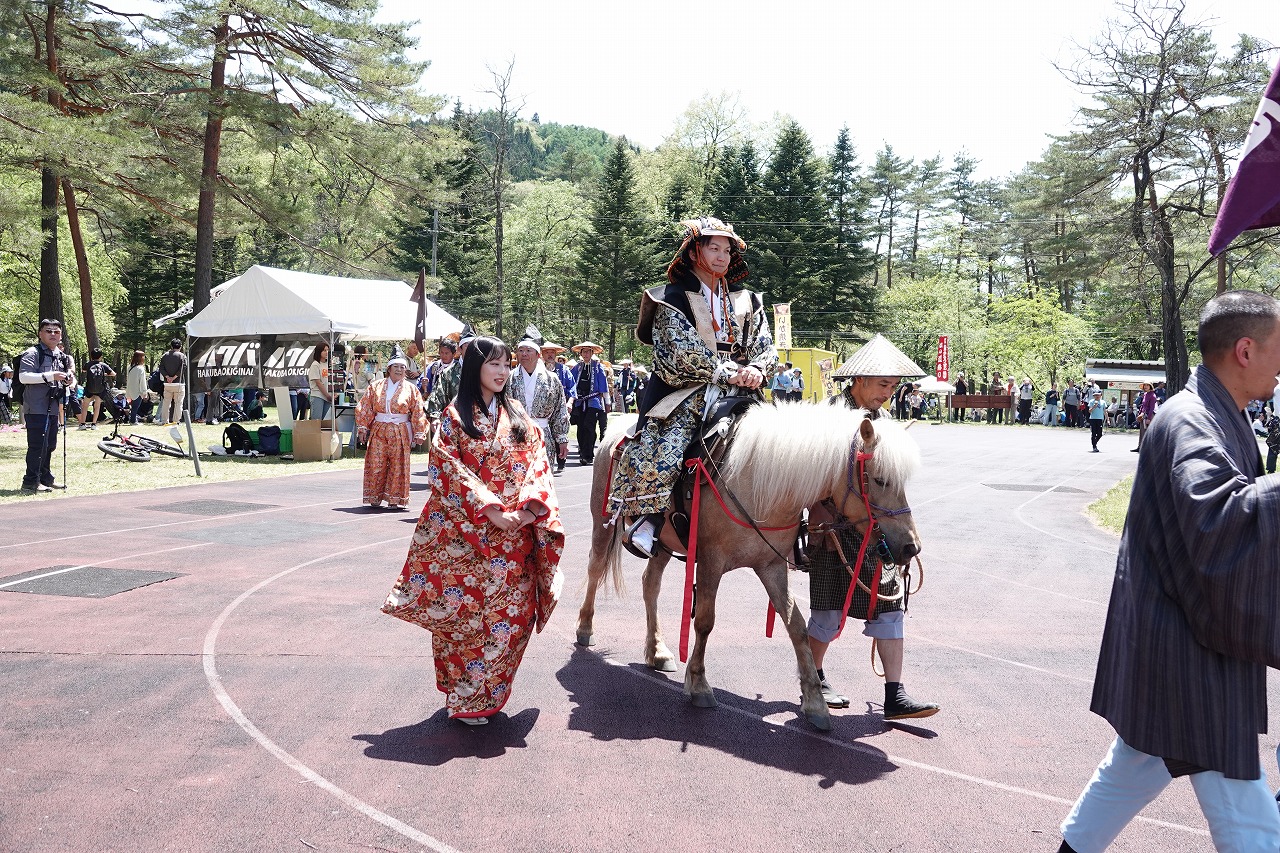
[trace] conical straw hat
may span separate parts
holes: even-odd
[[[887,339],[878,333],[840,367],[832,376],[838,379],[859,376],[894,376],[904,378],[913,378],[922,377],[927,374],[919,366]]]

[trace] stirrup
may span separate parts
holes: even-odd
[[[644,514],[627,526],[624,530],[622,537],[622,545],[632,555],[644,560],[652,559],[653,553],[646,553],[633,542],[633,535],[639,527],[650,520],[650,516]],[[654,525],[653,539],[655,550],[660,547],[659,536],[662,525],[661,520]]]
[[[689,540],[690,526],[690,519],[685,513],[678,511],[673,511],[669,517],[671,526],[678,539],[682,542],[687,544]],[[658,534],[661,530],[661,526],[658,527]]]

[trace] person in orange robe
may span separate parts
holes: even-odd
[[[382,608],[384,612],[432,631],[437,688],[445,695],[448,715],[470,725],[480,725],[504,706],[531,634],[542,630],[558,600],[564,578],[558,568],[564,541],[550,463],[539,427],[505,391],[510,374],[510,349],[496,338],[476,338],[463,364],[457,398],[443,413],[431,446],[429,495],[416,527],[404,568]]]
[[[367,442],[363,482],[363,502],[379,508],[385,500],[391,508],[404,508],[407,504],[410,492],[410,448],[426,440],[427,424],[419,390],[406,376],[407,361],[400,356],[388,361],[387,376],[373,381],[357,406],[356,420],[359,439]]]

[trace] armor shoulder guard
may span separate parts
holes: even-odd
[[[677,311],[693,322],[688,304],[687,290],[675,285],[668,284],[653,287],[644,291],[641,300],[636,335],[637,339],[642,343],[649,346],[653,346],[653,324],[657,306],[663,304]]]

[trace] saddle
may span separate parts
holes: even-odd
[[[702,427],[695,435],[686,449],[682,461],[686,463],[699,458],[709,470],[714,470],[723,459],[731,444],[741,417],[754,406],[763,402],[759,395],[723,396],[711,408],[703,420]],[[688,543],[690,522],[689,513],[696,476],[693,469],[686,464],[682,464],[680,477],[673,490],[670,518],[671,524],[681,543],[687,547]]]

